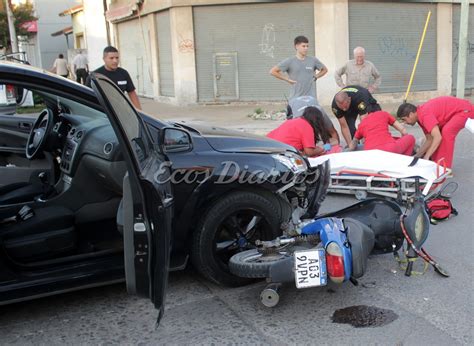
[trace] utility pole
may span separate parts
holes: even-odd
[[[18,52],[18,45],[16,32],[14,24],[14,19],[12,11],[11,12],[10,1],[6,0],[6,7],[9,30],[11,45],[12,53],[14,53]]]
[[[464,98],[465,88],[466,67],[467,59],[468,32],[469,20],[469,0],[462,0],[461,7],[459,35],[458,61],[457,74],[456,97],[460,98]]]

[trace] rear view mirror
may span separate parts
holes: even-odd
[[[14,85],[8,84],[0,84],[0,115],[12,115],[16,113],[16,109],[17,105],[16,100],[16,90]]]
[[[192,144],[190,136],[187,132],[179,129],[171,128],[165,128],[163,134],[163,150],[166,152],[176,152],[187,151],[192,148]]]

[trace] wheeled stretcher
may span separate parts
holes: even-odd
[[[436,163],[428,160],[418,159],[413,165],[414,157],[391,153],[379,150],[370,150],[366,151],[360,151],[331,154],[309,159],[311,165],[315,166],[329,159],[331,170],[331,177],[327,192],[355,195],[356,199],[365,199],[370,194],[392,198],[405,201],[415,195],[415,178],[419,178],[419,180],[423,195],[427,198],[439,192],[444,182],[451,174],[451,170],[440,162]]]

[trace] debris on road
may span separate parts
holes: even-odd
[[[255,120],[286,120],[286,112],[284,111],[267,111],[260,109],[262,108],[256,108],[253,113],[247,116]]]

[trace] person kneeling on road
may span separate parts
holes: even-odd
[[[334,114],[338,120],[341,128],[342,136],[348,146],[351,142],[356,130],[356,121],[358,116],[381,110],[381,108],[377,101],[368,90],[360,86],[352,85],[353,86],[348,86],[340,90],[335,96],[332,102],[332,109]]]
[[[329,143],[333,146],[336,146],[340,144],[340,140],[339,135],[332,122],[327,114],[324,109],[320,106],[315,98],[311,96],[300,96],[290,100],[288,106],[292,113],[288,119],[294,118],[301,117],[306,108],[310,107],[314,107],[318,109],[321,113],[324,125],[330,137]],[[330,148],[326,150],[330,150],[331,146]]]
[[[304,111],[301,117],[287,120],[274,130],[267,134],[268,137],[292,146],[294,147],[303,154],[309,157],[319,156],[327,153],[340,151],[336,147],[332,148],[330,143],[330,134],[326,129],[321,112],[317,107],[307,107]],[[323,147],[316,146],[316,142],[320,140],[325,143]]]
[[[415,138],[411,135],[409,135],[403,125],[387,112],[383,110],[360,116],[361,121],[356,131],[353,139],[349,146],[350,150],[354,150],[356,148],[358,140],[364,138],[364,150],[368,150],[377,149],[389,152],[412,156],[415,143]],[[400,138],[396,138],[389,132],[388,125],[393,126],[403,136]]]

